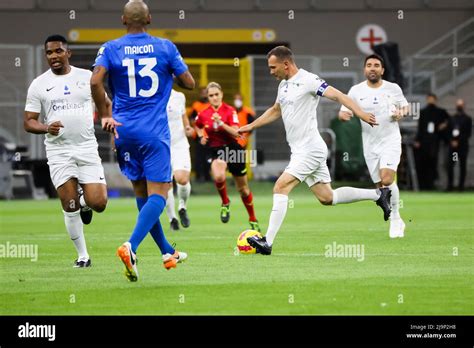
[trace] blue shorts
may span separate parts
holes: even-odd
[[[138,140],[124,139],[119,137],[115,142],[117,153],[117,157],[120,168],[123,174],[130,180],[136,181],[145,179],[149,181],[161,183],[167,183],[172,181],[172,176],[170,154],[170,144],[160,139],[144,139]]]

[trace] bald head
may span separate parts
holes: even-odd
[[[129,1],[124,7],[122,19],[123,24],[132,27],[140,27],[145,26],[149,24],[151,19],[148,7],[143,1],[139,0],[135,0],[133,1]]]

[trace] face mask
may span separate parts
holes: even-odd
[[[234,106],[239,109],[243,106],[243,103],[241,99],[235,99],[234,102]]]
[[[456,109],[458,112],[459,113],[463,113],[464,112],[464,108],[461,106],[457,106]]]

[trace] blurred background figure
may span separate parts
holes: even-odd
[[[192,153],[194,147],[194,165],[196,176],[196,180],[200,182],[211,181],[210,172],[210,163],[208,163],[206,158],[207,150],[199,141],[199,138],[194,143],[191,149]],[[200,112],[204,110],[210,106],[207,95],[207,91],[206,87],[200,87],[199,94],[199,99],[192,103],[191,110],[189,114],[190,122],[191,126],[194,127],[196,117]]]
[[[445,109],[440,108],[436,105],[437,101],[437,97],[434,93],[427,94],[427,106],[421,110],[414,146],[417,150],[416,157],[416,164],[419,184],[421,190],[431,190],[435,189],[435,180],[439,177],[437,172],[439,147],[440,142],[448,125],[449,115]]]
[[[465,104],[463,99],[458,99],[456,102],[456,113],[449,119],[447,131],[448,145],[448,158],[447,162],[448,176],[448,182],[447,191],[453,191],[454,167],[459,162],[460,166],[459,181],[459,185],[458,187],[459,191],[464,191],[464,187],[467,167],[467,159],[469,147],[469,139],[471,135],[472,127],[472,118],[465,113]]]
[[[242,127],[254,121],[255,119],[255,113],[253,109],[249,107],[244,105],[242,96],[239,92],[234,95],[234,106],[237,112],[239,121],[239,126]],[[245,133],[242,137],[238,139],[238,143],[240,144],[243,149],[246,149],[248,144],[251,133]]]

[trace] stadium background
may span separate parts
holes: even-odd
[[[165,213],[161,220],[170,241],[187,252],[190,260],[169,272],[161,266],[161,258],[151,236],[140,247],[140,282],[129,284],[121,274],[122,266],[114,251],[128,237],[136,219],[135,201],[131,198],[109,199],[106,212],[94,215],[93,223],[84,228],[94,267],[79,270],[71,267],[75,251],[66,233],[58,200],[0,200],[0,251],[7,249],[7,245],[38,246],[37,263],[28,258],[0,255],[0,318],[12,315],[133,315],[128,325],[115,325],[107,316],[112,331],[89,320],[80,326],[101,331],[99,335],[111,341],[124,338],[116,328],[131,327],[133,332],[136,315],[164,315],[167,322],[172,315],[376,315],[375,320],[385,326],[380,332],[384,342],[397,334],[380,316],[473,315],[473,193],[407,192],[413,188],[406,170],[406,157],[400,167],[401,212],[407,227],[405,238],[389,239],[388,224],[372,201],[322,208],[304,184],[292,191],[289,209],[271,257],[235,253],[236,237],[248,227],[247,214],[232,186],[228,191],[234,203],[229,224],[219,223],[220,202],[212,185],[192,183],[194,195],[188,200],[192,226],[178,232],[169,231]],[[473,115],[474,2],[461,0],[413,0],[414,1],[351,0],[289,1],[242,0],[239,2],[204,0],[147,1],[152,6],[152,29],[214,29],[216,32],[194,35],[201,43],[177,42],[200,85],[207,79],[216,79],[225,86],[226,100],[239,88],[251,99],[247,100],[259,113],[275,101],[277,82],[269,75],[264,54],[279,42],[289,44],[297,56],[298,65],[319,74],[345,92],[361,79],[363,55],[356,46],[356,33],[364,25],[374,23],[384,28],[389,41],[398,43],[405,77],[405,92],[409,100],[424,103],[424,94],[432,90],[440,96],[440,104],[452,113],[457,96],[465,98],[470,116]],[[94,39],[103,40],[101,28],[125,32],[119,20],[125,0],[0,0],[0,136],[11,140],[16,146],[1,154],[0,195],[15,168],[14,198],[28,198],[27,178],[39,184],[50,178],[45,170],[43,136],[30,135],[23,130],[23,111],[28,84],[46,69],[42,51],[45,37],[53,33],[69,34],[73,30],[93,30]],[[272,181],[290,158],[281,121],[258,130],[253,139],[253,147],[263,150],[264,163],[252,168],[255,180],[250,183],[259,220],[264,231],[272,208]],[[356,124],[338,137],[338,145],[349,147],[351,161],[336,164],[335,187],[351,181],[352,185],[371,187],[357,143],[339,144],[339,139],[360,137]],[[97,131],[111,195],[118,191],[123,197],[130,185],[122,178],[109,147],[109,137],[98,128]],[[300,325],[315,341],[325,335],[333,341],[346,339],[351,345],[358,336],[361,340],[373,334],[374,328],[359,318],[335,328],[356,327],[351,336],[338,331],[335,335],[314,324],[311,331]],[[74,42],[72,63],[89,68],[101,42]],[[330,129],[339,105],[322,100],[318,109],[320,130]],[[247,37],[245,43],[231,43],[242,33],[227,36],[228,41],[218,45],[206,41],[214,41],[223,28],[256,32],[257,43]],[[349,255],[326,255],[327,246],[364,246],[363,262]],[[407,118],[403,123],[406,155],[410,150],[410,140],[417,122]],[[254,327],[247,321],[242,326],[227,325],[225,318],[218,318],[235,342],[236,327]],[[278,332],[287,335],[290,332],[292,347],[298,338],[290,325]],[[17,328],[2,327],[1,344],[10,332],[18,337]],[[182,335],[183,326],[170,339],[198,339],[196,335]],[[468,185],[473,188],[473,151],[471,151]],[[77,345],[93,336],[71,334]],[[206,344],[213,339],[214,332],[201,330]],[[268,29],[276,34],[270,42],[262,42]],[[440,174],[444,175],[444,153],[440,153]],[[188,106],[197,96],[197,89],[188,95]],[[76,331],[77,327],[62,318],[57,319]],[[459,57],[459,67],[452,67],[453,56]],[[276,331],[263,339],[279,338]],[[154,326],[149,333],[155,335],[159,326]],[[349,66],[343,66],[344,58],[349,58]],[[356,177],[354,167],[363,169]],[[58,332],[65,338],[64,325]],[[330,132],[323,133],[329,143]],[[440,189],[446,184],[441,176]],[[264,328],[265,322],[254,322]]]
[[[210,0],[196,0],[158,1],[147,1],[152,11],[152,30],[160,30],[177,44],[199,85],[215,79],[224,86],[225,100],[230,104],[234,92],[242,91],[245,105],[251,105],[259,114],[275,101],[277,82],[268,73],[264,54],[279,42],[289,45],[296,55],[298,66],[319,74],[331,84],[345,92],[354,84],[362,80],[362,62],[364,54],[359,51],[356,42],[356,32],[365,24],[377,24],[385,30],[388,41],[398,43],[404,82],[404,92],[410,102],[420,102],[423,108],[425,93],[432,91],[438,94],[440,106],[453,113],[456,97],[467,100],[467,114],[474,115],[474,4],[470,1],[384,1],[380,0],[326,1],[295,0],[291,2],[256,0],[233,2]],[[124,1],[108,0],[95,1],[87,0],[20,0],[0,2],[0,56],[3,63],[0,67],[0,135],[16,145],[2,152],[2,197],[44,196],[42,190],[51,196],[55,194],[49,182],[42,137],[25,133],[22,118],[27,88],[32,79],[47,69],[42,49],[44,38],[54,32],[69,36],[73,51],[72,64],[90,69],[100,43],[123,34],[120,17]],[[338,180],[370,183],[361,152],[358,124],[343,127],[336,121],[338,105],[323,98],[318,109],[319,127],[332,152],[329,161],[333,176]],[[257,131],[252,137],[251,147],[259,150],[259,164],[252,169],[253,179],[272,180],[284,169],[289,157],[282,121],[278,121]],[[109,136],[96,127],[111,195],[128,193],[130,186],[120,174],[110,147]],[[417,121],[409,118],[401,123],[404,135],[404,156],[399,173],[400,187],[416,190],[412,162],[410,167],[411,144]],[[446,187],[445,148],[440,152],[438,188]],[[466,187],[474,187],[474,152],[471,148]],[[186,93],[188,107],[197,99],[198,89]],[[349,149],[351,160],[342,162],[342,149]],[[459,66],[452,67],[453,56],[459,58]],[[31,190],[32,179],[39,190]],[[185,36],[183,30],[191,29],[191,33]],[[346,58],[350,65],[342,65]],[[104,29],[113,30],[108,35]],[[221,29],[235,30],[227,33]]]

